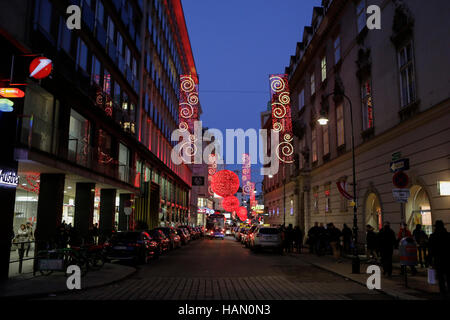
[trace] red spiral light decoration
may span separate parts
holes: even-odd
[[[221,170],[214,174],[211,180],[211,187],[213,192],[222,197],[226,197],[231,196],[237,192],[239,188],[239,177],[233,172],[229,170]]]
[[[223,209],[230,212],[236,211],[239,207],[240,204],[238,198],[234,196],[228,196],[223,199],[222,204]]]

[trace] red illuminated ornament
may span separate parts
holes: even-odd
[[[33,60],[30,64],[29,68],[30,76],[36,79],[41,79],[45,78],[49,76],[52,70],[52,60],[49,59],[44,57],[38,57]]]
[[[237,211],[237,214],[240,220],[242,221],[246,221],[247,219],[247,209],[244,207],[239,207]]]
[[[230,196],[234,194],[238,191],[239,187],[239,177],[233,172],[229,170],[221,170],[214,174],[211,180],[211,188],[213,192],[220,196],[225,197]]]
[[[223,199],[222,204],[223,209],[230,212],[236,211],[239,207],[239,199],[234,196],[228,196]]]

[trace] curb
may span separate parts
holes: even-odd
[[[397,300],[427,300],[425,299],[417,298],[417,297],[402,293],[398,294],[399,293],[392,292],[392,290],[378,289],[373,289],[378,292],[394,298]],[[303,260],[303,261],[312,265],[315,267],[328,272],[332,273],[336,275],[354,282],[362,286],[366,287],[366,284],[358,280],[354,279],[353,278],[342,274],[329,268],[311,261],[307,261]],[[290,256],[299,259],[300,257],[292,254],[288,256]]]
[[[30,294],[19,295],[9,296],[6,295],[2,296],[0,294],[0,300],[5,300],[26,299],[30,299],[47,297],[52,294],[66,294],[70,292],[71,291],[65,290],[56,290],[56,291],[36,293]],[[99,284],[86,287],[76,291],[78,292],[82,292],[91,289],[102,287],[108,285],[114,284],[127,279],[134,275],[137,271],[137,268],[132,268],[135,269],[125,276],[115,280]]]

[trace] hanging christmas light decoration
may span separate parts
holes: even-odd
[[[209,163],[208,164],[208,191],[210,196],[214,195],[214,193],[211,187],[211,182],[212,178],[215,174],[217,171],[217,156],[214,154],[210,154],[208,158]]]
[[[231,212],[236,211],[239,207],[240,204],[238,198],[234,196],[227,196],[229,197],[225,197],[222,201],[222,206],[224,210]]]
[[[253,209],[256,205],[255,188],[255,184],[256,183],[250,182],[250,207]]]
[[[237,211],[237,215],[241,221],[246,221],[248,217],[247,216],[247,209],[244,207],[239,207]]]
[[[293,163],[293,156],[294,150],[292,142],[293,142],[292,126],[290,102],[290,94],[287,74],[280,74],[276,75],[270,75],[270,84],[272,99],[271,98],[272,112],[272,130],[279,132],[280,142],[275,151],[279,160],[285,163]]]
[[[212,176],[211,183],[211,188],[213,192],[222,197],[230,196],[234,194],[238,191],[239,187],[239,179],[237,175],[233,172],[229,170],[221,170],[216,173]]]
[[[198,116],[198,105],[199,101],[198,90],[198,79],[196,75],[180,75],[180,85],[179,120],[179,128],[182,132],[188,130],[192,134],[194,131],[194,122],[199,119]]]
[[[250,155],[248,154],[243,154],[242,157],[243,164],[242,167],[242,190],[244,195],[248,195],[250,194],[251,184],[251,166]]]

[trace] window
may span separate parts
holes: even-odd
[[[330,194],[330,184],[326,184],[324,188],[325,188],[325,193],[324,191],[325,197],[325,212],[331,212]]]
[[[78,65],[85,71],[87,72],[87,68],[88,50],[86,45],[80,38],[79,40],[79,46],[77,61]]]
[[[361,0],[357,5],[356,7],[357,25],[357,30],[359,34],[365,26],[366,24],[366,7],[365,0]]]
[[[398,51],[398,60],[400,77],[401,103],[402,107],[406,106],[410,104],[416,100],[415,87],[415,81],[414,66],[412,52],[412,41],[407,44]]]
[[[120,33],[118,31],[117,34],[117,48],[119,52],[119,55],[122,56],[123,54],[123,39]]]
[[[337,146],[339,147],[345,144],[345,140],[344,123],[343,109],[343,105],[342,103],[336,106],[336,121],[337,127],[336,125],[337,131]]]
[[[131,64],[131,56],[129,48],[126,45],[125,50],[125,62],[129,67]]]
[[[61,18],[60,21],[60,29],[59,44],[61,48],[65,50],[68,54],[70,54],[71,46],[71,41],[72,37],[71,36],[71,32],[66,26],[64,19]]]
[[[327,73],[326,67],[327,69],[326,62],[326,56],[324,56],[321,61],[321,80],[322,82],[326,80],[326,71]]]
[[[304,91],[304,90],[303,88],[300,92],[298,102],[299,110],[302,110],[305,104]]]
[[[92,57],[92,81],[100,85],[101,79],[101,65],[99,61],[94,54]]]
[[[113,42],[114,40],[114,36],[115,28],[113,20],[112,21],[111,17],[108,17],[108,20],[107,33],[110,40],[111,41]]]
[[[290,215],[293,216],[294,214],[294,201],[292,200],[290,200]]]
[[[38,21],[40,26],[49,34],[50,34],[51,30],[51,24],[52,6],[49,0],[41,0],[39,4],[38,13]]]
[[[103,27],[104,21],[104,8],[102,2],[99,0],[97,2],[97,5],[96,16],[98,23],[100,23]]]
[[[312,127],[312,141],[311,146],[312,144],[312,162],[316,162],[318,160],[317,149],[317,130],[315,126],[313,129]]]
[[[315,94],[315,77],[314,73],[312,73],[310,79],[311,92],[311,96]]]
[[[329,133],[328,124],[323,126],[322,125],[323,143],[323,155],[325,155],[329,154],[330,150],[329,143]]]
[[[315,213],[318,213],[319,209],[319,200],[318,187],[314,187],[313,190],[313,209]]]
[[[340,61],[341,55],[340,49],[341,50],[340,38],[341,37],[337,36],[334,41],[334,52],[335,64],[336,64]]]
[[[110,95],[111,93],[111,76],[109,72],[108,72],[105,67],[104,74],[103,90],[106,94]]]
[[[373,119],[373,105],[372,96],[371,83],[370,79],[366,79],[362,84],[361,90],[362,102],[362,106],[363,126],[363,130],[367,130],[374,127]]]
[[[306,149],[306,141],[305,136],[301,139],[300,144],[300,152],[301,152]],[[300,162],[299,165],[301,169],[304,168],[304,163],[309,159],[305,159],[302,153],[299,154],[301,154],[301,158],[299,162]]]

